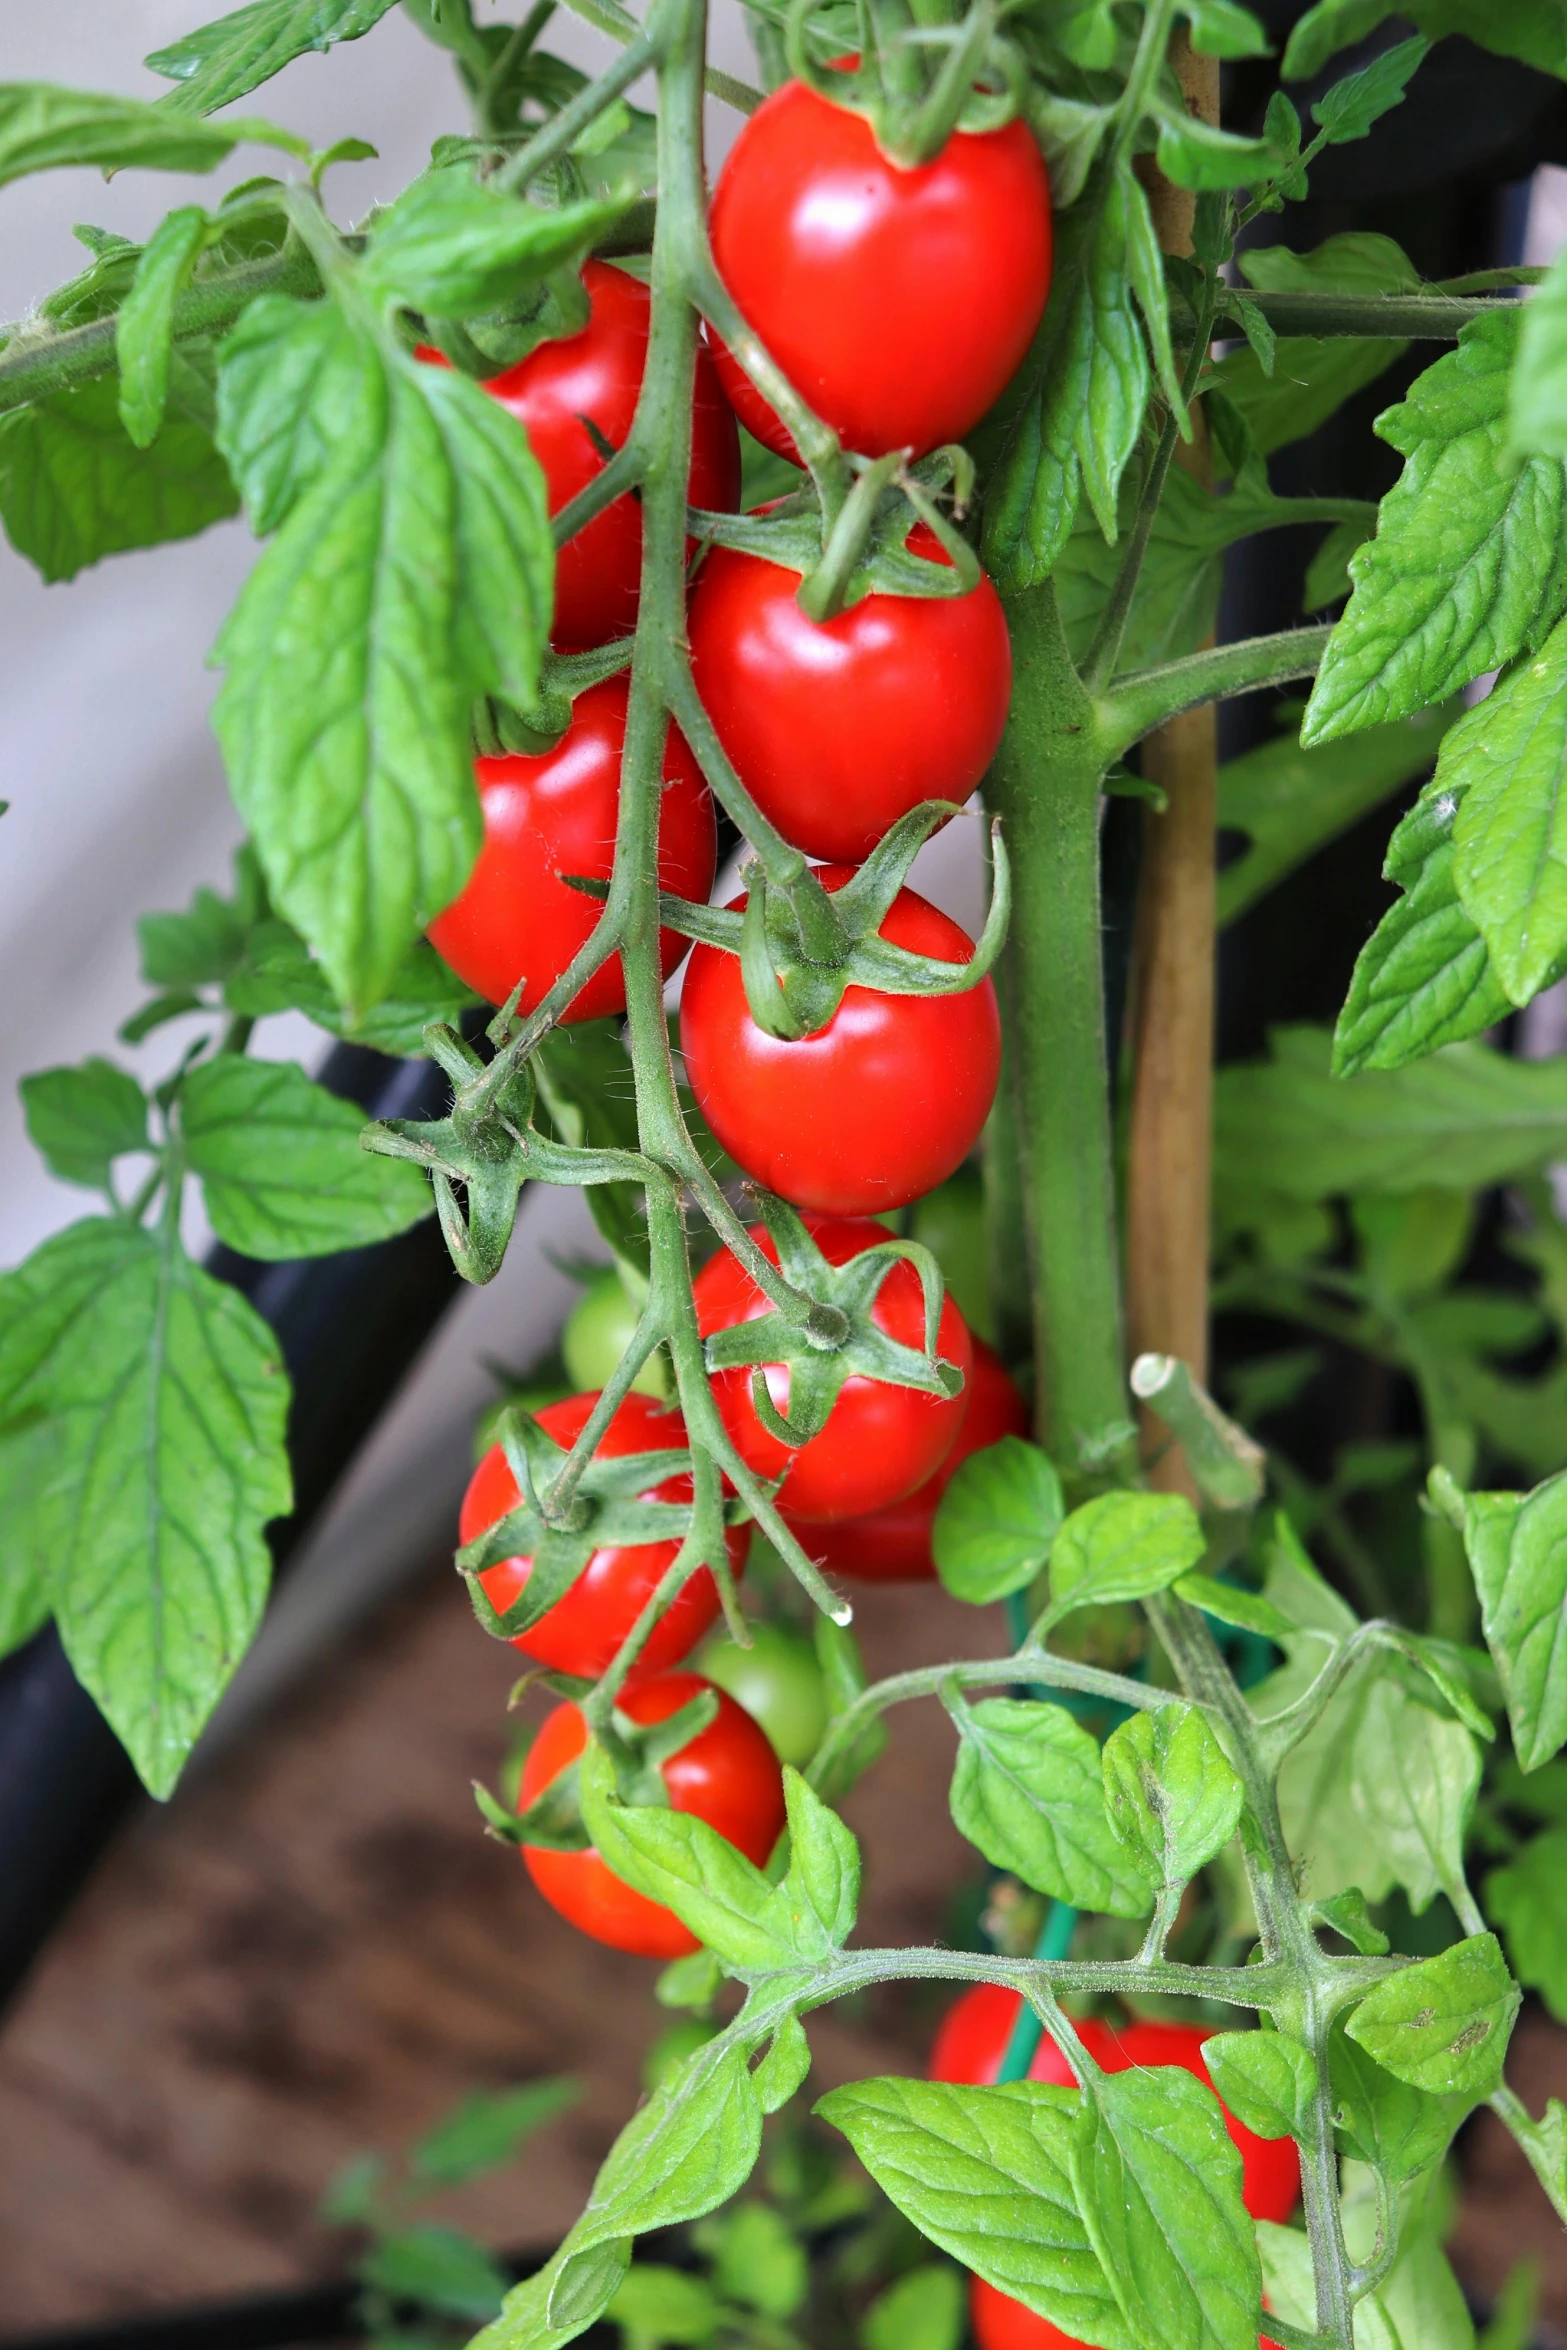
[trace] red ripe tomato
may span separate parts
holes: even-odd
[[[962,1461],[1008,1434],[1026,1435],[1029,1415],[1023,1398],[993,1349],[971,1331],[972,1363],[965,1388],[966,1409],[956,1440],[937,1473],[907,1497],[864,1516],[817,1525],[802,1521],[794,1527],[809,1555],[829,1573],[872,1582],[934,1579],[936,1571],[931,1548],[932,1527],[939,1500]]]
[[[928,2078],[948,2082],[989,2083],[996,2079],[1021,2002],[1020,1994],[992,1985],[978,1985],[961,1996],[948,2011],[938,2031],[928,2067]],[[1200,2049],[1206,2034],[1190,2026],[1139,2020],[1119,2029],[1096,2017],[1076,2025],[1088,2053],[1107,2073],[1138,2067],[1179,2066],[1212,2088]],[[1292,2139],[1262,2140],[1226,2111],[1226,2125],[1242,2156],[1244,2204],[1253,2218],[1281,2223],[1289,2218],[1299,2196],[1299,2160]],[[1041,2038],[1027,2077],[1071,2086],[1073,2077],[1063,2055],[1047,2034]]]
[[[970,2279],[970,2314],[972,2331],[979,2350],[1088,2350],[1088,2346],[975,2275]],[[1278,2350],[1278,2346],[1265,2338],[1259,2338],[1259,2350]]]
[[[766,1861],[785,1822],[781,1767],[764,1732],[732,1698],[715,1689],[719,1709],[711,1725],[660,1766],[671,1809],[704,1819],[759,1867]],[[637,1955],[668,1959],[697,1949],[698,1941],[670,1910],[648,1899],[613,1874],[594,1848],[569,1853],[524,1845],[523,1858],[536,1887],[553,1908],[592,1938]],[[526,1758],[519,1785],[518,1810],[523,1812],[584,1749],[587,1729],[579,1709],[568,1702],[549,1714]],[[635,1722],[647,1724],[665,1719],[712,1685],[691,1672],[672,1672],[623,1691],[619,1708]]]
[[[629,688],[619,674],[578,695],[566,735],[546,754],[478,758],[475,767],[484,820],[484,841],[462,894],[429,925],[428,937],[458,976],[494,1004],[501,1004],[522,977],[521,1012],[532,1011],[589,936],[601,910],[600,902],[569,885],[565,874],[606,881],[611,877]],[[685,741],[671,725],[666,740],[660,813],[660,883],[666,889],[701,902],[710,892],[716,867],[717,837],[711,794]],[[576,1022],[625,1010],[624,976],[617,956],[601,967],[574,998],[563,1018]],[[666,978],[687,952],[687,942],[667,929],[659,935]]]
[[[592,305],[588,325],[576,335],[543,343],[511,369],[485,383],[486,390],[521,421],[546,479],[549,512],[555,515],[602,470],[605,443],[618,450],[630,436],[647,354],[651,294],[643,283],[611,265],[588,259],[580,273]],[[636,621],[642,541],[640,504],[627,492],[557,552],[553,642],[562,649],[598,645],[631,631]],[[709,511],[732,511],[740,500],[740,462],[736,426],[709,355],[699,351],[695,389],[690,502]],[[444,364],[438,353],[421,349],[420,356]]]
[[[607,1668],[679,1547],[672,1541],[597,1548],[574,1583],[536,1623],[514,1637],[511,1644],[547,1668],[595,1679]],[[635,1668],[639,1680],[679,1661],[704,1634],[719,1614],[719,1599],[711,1571],[704,1567],[689,1580],[654,1630]],[[680,1415],[635,1392],[621,1403],[597,1448],[596,1457],[615,1457],[642,1451],[685,1449],[686,1435]],[[519,1492],[501,1445],[495,1444],[479,1462],[464,1496],[459,1525],[461,1543],[471,1542],[516,1506]],[[546,1433],[568,1448],[585,1424],[598,1396],[587,1392],[541,1408],[536,1417]],[[478,1580],[498,1612],[513,1604],[527,1583],[532,1559],[515,1556],[486,1569]],[[692,1498],[692,1478],[684,1471],[651,1487],[645,1498],[678,1503]],[[749,1526],[728,1531],[729,1557],[736,1575],[742,1572],[749,1546]]]
[[[789,841],[813,857],[858,864],[896,820],[925,799],[965,801],[978,785],[1001,739],[1011,691],[1011,645],[1000,600],[988,578],[957,599],[872,594],[823,624],[813,622],[798,607],[798,574],[736,549],[712,550],[699,573],[688,629],[697,684],[726,752],[763,811]],[[911,552],[945,563],[950,559],[923,523],[910,535]]]
[[[852,984],[826,1026],[801,1040],[779,1040],[762,1031],[749,1014],[738,955],[700,944],[691,957],[680,1006],[681,1043],[688,1076],[701,1111],[721,1145],[747,1174],[800,1207],[841,1216],[895,1209],[931,1191],[958,1167],[980,1135],[999,1076],[1000,1028],[994,988],[988,978],[961,994],[935,997],[897,996]],[[881,938],[924,955],[961,962],[973,951],[967,934],[914,891],[903,889],[880,926]],[[850,879],[850,868],[828,866],[819,875],[829,891]]]
[[[709,226],[717,269],[738,308],[800,394],[849,447],[870,457],[908,446],[917,455],[964,436],[990,408],[1024,357],[1044,309],[1051,273],[1052,237],[1048,178],[1038,147],[1022,120],[982,135],[955,133],[932,163],[902,170],[882,154],[869,123],[791,80],[771,95],[743,127],[719,176]],[[728,353],[717,352],[720,377],[739,418],[764,445],[787,457],[796,454],[789,434]]]
[[[964,1393],[943,1398],[854,1374],[846,1379],[824,1428],[804,1446],[791,1451],[761,1424],[751,1397],[752,1368],[748,1366],[719,1371],[712,1380],[715,1399],[729,1435],[748,1466],[770,1480],[788,1470],[779,1499],[794,1519],[810,1522],[855,1517],[911,1492],[932,1474],[956,1439],[965,1409]],[[694,1285],[699,1329],[703,1337],[773,1311],[770,1301],[732,1255],[722,1250],[700,1272]],[[894,1263],[876,1294],[871,1318],[890,1338],[917,1349],[923,1345],[924,1309],[920,1280],[911,1265]],[[886,1229],[865,1220],[812,1220],[813,1238],[829,1263],[838,1265],[887,1239]],[[973,1342],[950,1295],[943,1303],[938,1332],[938,1354],[968,1375]],[[778,1411],[787,1413],[791,1379],[787,1366],[766,1366],[767,1392]],[[774,1263],[778,1256],[772,1237],[759,1225],[750,1235]]]

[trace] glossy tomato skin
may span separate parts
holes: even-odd
[[[804,399],[852,448],[870,457],[908,446],[917,455],[965,436],[998,398],[1024,357],[1044,309],[1051,275],[1052,239],[1048,178],[1037,144],[1022,120],[984,134],[955,133],[932,163],[904,171],[883,156],[869,123],[792,80],[773,93],[745,124],[719,176],[709,218],[715,262],[739,309]],[[742,423],[778,454],[795,455],[790,435],[727,352],[718,351],[720,379]]]
[[[873,594],[822,624],[800,610],[798,574],[739,550],[718,548],[705,559],[691,602],[689,631],[696,683],[725,749],[764,813],[790,842],[812,857],[858,865],[895,821],[924,800],[945,799],[960,804],[977,788],[1000,742],[1009,704],[1012,672],[1010,641],[1000,598],[986,576],[966,595],[944,599]],[[910,552],[946,563],[935,535],[922,525],[910,537]]]
[[[748,1466],[767,1479],[788,1472],[778,1498],[793,1518],[812,1524],[861,1515],[914,1490],[933,1474],[955,1441],[964,1415],[964,1395],[939,1397],[855,1375],[846,1380],[824,1428],[798,1451],[787,1448],[758,1419],[751,1395],[751,1367],[720,1370],[712,1379],[714,1395],[728,1433]],[[723,1250],[703,1267],[694,1285],[699,1329],[703,1337],[773,1311],[770,1302],[737,1260]],[[914,1268],[903,1262],[893,1265],[877,1293],[872,1320],[892,1338],[915,1348],[923,1346],[923,1294]],[[887,1239],[885,1228],[862,1219],[811,1219],[815,1242],[831,1264],[840,1264]],[[968,1376],[972,1342],[957,1307],[945,1298],[938,1330],[938,1354]],[[766,1367],[768,1393],[776,1408],[787,1413],[789,1374],[786,1366]],[[750,1235],[776,1264],[776,1246],[764,1227],[756,1226]]]
[[[613,449],[621,448],[630,435],[645,364],[650,322],[650,289],[624,271],[590,258],[583,266],[582,280],[592,305],[588,324],[578,335],[542,343],[516,366],[487,382],[484,389],[520,419],[545,476],[550,513],[557,513],[601,471],[606,460],[584,418]],[[563,648],[599,645],[635,627],[641,559],[641,507],[629,493],[617,499],[558,552],[552,642]],[[740,500],[740,460],[735,422],[708,354],[697,356],[690,503],[708,510],[732,511]]]
[[[607,1668],[679,1547],[675,1541],[598,1548],[576,1581],[534,1625],[514,1636],[511,1644],[541,1665],[593,1679]],[[719,1614],[719,1598],[710,1570],[704,1567],[689,1580],[653,1631],[633,1675],[639,1681],[679,1661],[700,1640]],[[680,1415],[635,1392],[620,1405],[597,1449],[599,1457],[686,1447],[686,1434]],[[485,1453],[466,1489],[459,1522],[460,1542],[472,1541],[515,1507],[519,1492],[500,1444]],[[586,1392],[544,1407],[535,1415],[547,1434],[568,1448],[586,1422],[598,1395]],[[487,1597],[499,1612],[514,1602],[525,1586],[532,1560],[521,1557],[500,1561],[479,1577]],[[646,1498],[672,1502],[690,1501],[693,1481],[684,1471],[651,1487]],[[733,1571],[742,1573],[749,1545],[750,1527],[730,1528],[727,1541]]]
[[[729,1696],[717,1690],[718,1711],[713,1723],[661,1766],[671,1809],[704,1819],[759,1867],[767,1860],[785,1821],[781,1767],[763,1731]],[[590,1937],[635,1954],[667,1960],[697,1949],[698,1941],[673,1913],[615,1878],[594,1848],[572,1854],[524,1845],[523,1858],[535,1886],[552,1907]],[[527,1756],[519,1785],[518,1810],[523,1812],[583,1750],[587,1734],[580,1710],[568,1702],[549,1714]],[[624,1690],[619,1705],[634,1722],[651,1723],[667,1718],[712,1684],[690,1672],[670,1672]]]
[[[995,993],[988,977],[961,994],[937,997],[895,996],[852,984],[829,1023],[805,1039],[783,1040],[767,1035],[749,1015],[738,955],[700,944],[691,956],[680,1005],[680,1035],[686,1070],[701,1112],[724,1149],[749,1176],[800,1207],[831,1215],[864,1215],[901,1207],[932,1190],[957,1168],[979,1137],[995,1093],[1000,1063],[1000,1028]],[[880,937],[913,951],[951,961],[967,960],[973,949],[967,934],[914,891],[903,889],[880,926]],[[819,868],[824,886],[836,890],[851,876],[848,867]]]
[[[941,1497],[962,1461],[1008,1434],[1027,1435],[1029,1422],[1027,1405],[995,1352],[971,1330],[972,1363],[964,1392],[968,1402],[959,1432],[945,1460],[930,1479],[906,1497],[860,1517],[815,1525],[790,1519],[808,1554],[829,1573],[861,1581],[883,1582],[936,1579],[931,1543],[932,1527]]]
[[[566,874],[606,881],[611,877],[629,688],[623,675],[586,689],[574,702],[571,723],[559,742],[545,754],[479,758],[475,763],[485,835],[471,875],[458,898],[428,926],[429,939],[457,975],[492,1003],[501,1004],[522,977],[521,1012],[532,1011],[589,936],[601,910],[600,901],[568,885]],[[700,903],[711,889],[718,850],[712,797],[688,746],[672,725],[666,739],[660,817],[660,885]],[[624,975],[617,956],[596,971],[562,1016],[570,1023],[625,1010]],[[660,952],[666,977],[686,953],[686,942],[671,930],[660,932]]]
[[[979,2350],[1088,2350],[1088,2346],[977,2276],[970,2277],[970,2327]],[[1259,2350],[1277,2350],[1277,2346],[1265,2338],[1259,2338]]]
[[[938,2031],[927,2070],[929,2079],[951,2082],[988,2083],[996,2080],[1020,2002],[1020,1995],[992,1985],[980,1985],[962,1995],[948,2011]],[[1200,2051],[1205,2034],[1191,2026],[1138,2020],[1120,2029],[1094,2017],[1076,2025],[1088,2053],[1109,2073],[1136,2067],[1179,2066],[1212,2088]],[[1242,2156],[1245,2206],[1253,2218],[1283,2223],[1294,2210],[1300,2187],[1298,2154],[1292,2139],[1260,2139],[1225,2110],[1226,2125]],[[1028,2071],[1030,2079],[1072,2086],[1071,2068],[1048,2035],[1043,2036]]]

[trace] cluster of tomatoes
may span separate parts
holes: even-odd
[[[1048,181],[1027,127],[953,136],[931,164],[900,170],[883,155],[866,121],[792,82],[768,99],[739,135],[711,202],[713,257],[734,302],[803,396],[852,451],[920,455],[971,430],[1020,364],[1044,308],[1052,259]],[[961,805],[980,782],[1005,722],[1012,673],[1006,621],[989,580],[956,597],[870,595],[821,623],[800,610],[798,573],[749,553],[718,548],[696,566],[687,626],[697,687],[727,756],[766,818],[838,888],[902,814],[933,797]],[[681,1045],[693,1091],[712,1131],[745,1173],[808,1212],[817,1246],[836,1265],[887,1239],[869,1216],[922,1198],[964,1160],[987,1116],[999,1068],[999,1023],[989,981],[956,996],[899,996],[852,984],[824,1027],[792,1042],[768,1035],[750,1014],[737,956],[704,944],[691,957],[681,1004]],[[820,1434],[792,1449],[756,1414],[749,1369],[718,1373],[714,1395],[738,1452],[760,1476],[782,1479],[779,1505],[818,1558],[846,1575],[930,1575],[930,1528],[944,1483],[966,1453],[1024,1425],[1022,1399],[948,1299],[937,1348],[967,1379],[955,1399],[850,1376]],[[468,886],[431,926],[430,938],[458,974],[490,1000],[534,1008],[591,934],[595,902],[567,879],[610,879],[629,691],[618,675],[580,694],[564,737],[547,754],[478,760],[484,841]],[[630,273],[592,260],[582,272],[591,314],[581,333],[545,344],[486,387],[525,424],[555,513],[589,484],[631,431],[649,343],[650,294]],[[700,1814],[761,1863],[783,1824],[779,1763],[755,1723],[721,1691],[714,1721],[662,1767],[671,1804]],[[594,1678],[613,1658],[674,1553],[658,1543],[599,1549],[571,1588],[515,1645],[546,1667]],[[560,550],[554,640],[561,650],[606,645],[636,624],[642,511],[631,493],[615,500]],[[692,415],[691,504],[732,511],[741,492],[737,415],[769,450],[794,458],[790,433],[716,339],[699,350]],[[666,1956],[694,1947],[680,1922],[613,1879],[596,1853],[523,1848],[544,1896],[587,1931],[621,1947]],[[689,747],[672,727],[665,741],[659,839],[660,886],[705,901],[716,877],[713,799]],[[676,1668],[714,1622],[719,1595],[704,1568],[656,1627],[620,1700],[631,1721],[665,1719],[704,1684]],[[726,1250],[700,1272],[695,1294],[703,1336],[770,1311],[764,1292]],[[880,929],[894,945],[953,963],[972,954],[968,936],[913,891],[899,892]],[[680,1416],[635,1393],[621,1405],[599,1449],[609,1454],[684,1447]],[[524,1810],[581,1751],[582,1717],[563,1705],[530,1750],[519,1793]],[[880,1285],[872,1317],[891,1339],[923,1348],[923,1300],[916,1274],[899,1262]],[[462,1508],[464,1542],[491,1528],[519,1498],[499,1446],[480,1463]],[[579,992],[564,1017],[579,1021],[624,1009],[623,972],[612,959]],[[489,1568],[481,1580],[497,1609],[516,1600],[531,1566],[521,1557]],[[545,1431],[569,1446],[593,1405],[588,1393],[541,1412]],[[772,1403],[787,1412],[789,1371],[767,1370]],[[909,550],[945,563],[938,541],[921,526]],[[665,1501],[691,1497],[682,1473],[653,1489]],[[666,977],[686,949],[662,933]],[[729,1551],[741,1572],[749,1534],[736,1530]]]

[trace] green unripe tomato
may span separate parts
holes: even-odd
[[[989,1283],[982,1183],[977,1173],[964,1168],[913,1207],[909,1222],[909,1236],[930,1249],[936,1258],[947,1287],[969,1327],[990,1343],[994,1343],[994,1321]]]
[[[800,1767],[811,1758],[824,1733],[828,1717],[824,1680],[810,1639],[801,1632],[784,1625],[759,1621],[752,1626],[754,1645],[747,1651],[719,1632],[709,1639],[690,1661],[690,1667],[722,1688],[758,1722],[781,1760]]]
[[[723,2027],[718,2020],[691,2017],[675,2021],[657,2036],[645,2053],[642,2069],[643,2087],[650,2094],[657,2089],[665,2076],[716,2035]]]
[[[617,1271],[611,1267],[593,1280],[569,1316],[562,1333],[561,1350],[567,1373],[578,1393],[601,1389],[607,1382],[634,1334],[640,1312]],[[670,1385],[661,1351],[648,1360],[633,1383],[633,1391],[667,1401]]]

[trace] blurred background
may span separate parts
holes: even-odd
[[[476,1424],[498,1381],[547,1357],[599,1244],[576,1193],[534,1190],[502,1276],[480,1293],[418,1277],[427,1342],[352,1458],[333,1456],[330,1499],[307,1531],[277,1605],[173,1803],[134,1811],[0,2017],[0,2338],[303,2287],[342,2274],[347,2237],[320,2212],[322,2193],[356,2152],[402,2145],[466,2093],[568,2073],[580,2093],[505,2176],[438,2201],[493,2245],[546,2245],[575,2216],[596,2163],[636,2097],[645,2049],[670,2018],[650,1998],[655,1968],[585,1943],[534,1898],[514,1857],[481,1836],[468,1784],[501,1768],[513,1658],[478,1632],[448,1564]],[[14,1086],[24,1072],[106,1051],[138,998],[134,919],[224,883],[238,830],[206,719],[215,682],[205,657],[252,555],[243,521],[48,587],[3,543],[0,550],[0,1106],[0,1264],[9,1265],[82,1210],[82,1196],[52,1181],[24,1137]],[[1561,87],[1449,41],[1386,134],[1336,159],[1344,180],[1274,233],[1306,246],[1372,212],[1434,274],[1512,257],[1548,261],[1567,233]],[[354,132],[380,151],[330,182],[340,216],[396,193],[465,110],[449,61],[395,10],[367,40],[299,61],[265,91],[265,109],[318,143]],[[1224,1028],[1231,1051],[1256,1050],[1268,1018],[1332,1016],[1357,947],[1387,897],[1377,873],[1391,815],[1383,810],[1238,929],[1226,950]],[[946,1815],[949,1736],[935,1707],[896,1716],[892,1750],[847,1807],[870,1856],[865,1931],[874,1940],[961,1938],[984,1891]],[[200,19],[192,0],[0,0],[4,73],[154,96],[163,86],[139,61]],[[163,177],[53,172],[3,191],[0,317],[14,317],[81,265],[76,221],[138,235],[174,200]],[[1483,2296],[1528,2243],[1548,2258],[1547,2312],[1567,2328],[1567,2267],[1544,2198],[1483,2121],[1469,2144],[1459,2266]],[[943,1996],[901,1992],[829,2012],[812,2031],[820,2083],[919,2064]],[[873,1675],[977,1642],[972,1619],[932,1585],[865,1590],[857,1621]],[[1231,572],[1232,631],[1289,624],[1301,553],[1273,539]],[[931,844],[915,882],[973,928],[980,898],[979,825],[972,813]],[[1558,2033],[1526,2019],[1522,2044],[1531,2103],[1567,2086]],[[320,1033],[292,1016],[264,1023],[255,1050],[320,1061]],[[754,71],[737,0],[720,0],[713,60],[747,77]],[[580,64],[602,62],[606,45],[564,16],[547,42]],[[26,1797],[24,1760],[0,1738],[0,1814]],[[157,1076],[184,1041],[177,1024],[138,1049],[137,1066]],[[1561,1004],[1533,1007],[1534,1049],[1561,1049]],[[1335,453],[1310,445],[1289,456],[1303,486]],[[721,157],[738,117],[711,107],[712,155]],[[1355,431],[1397,391],[1389,381],[1348,422]]]

